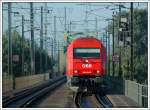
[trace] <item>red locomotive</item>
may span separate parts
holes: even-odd
[[[71,84],[71,86],[79,86],[82,84],[90,85],[96,83],[97,84],[101,83],[101,78],[105,75],[106,71],[106,50],[102,42],[99,40],[93,37],[86,37],[82,38],[79,38],[75,40],[68,46],[67,53],[67,74],[68,80]]]

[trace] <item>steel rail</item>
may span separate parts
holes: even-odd
[[[18,106],[16,103],[22,100],[24,101],[24,102],[27,102],[25,101],[26,100],[27,100],[29,96],[30,97],[34,94],[35,94],[40,91],[43,90],[43,89],[48,87],[56,83],[57,82],[58,82],[65,79],[66,81],[66,77],[64,76],[61,77],[59,77],[49,81],[45,83],[38,86],[32,87],[34,88],[27,89],[23,91],[16,93],[14,97],[7,98],[7,99],[3,101],[3,107],[6,108],[4,107],[8,108],[11,107],[9,108],[14,107],[18,107],[22,106],[21,101]]]
[[[95,94],[95,96],[99,103],[105,108],[113,108],[113,105],[109,99],[106,94],[106,89],[105,91],[103,87],[98,87],[100,88],[95,88],[95,90],[97,90]]]
[[[106,95],[102,96],[99,94],[95,94],[96,99],[98,100],[101,105],[105,108],[112,108],[113,106],[113,105]]]
[[[113,106],[113,105],[106,95],[104,91],[103,91],[101,87],[101,91],[96,91],[100,89],[99,88],[95,88],[95,90],[94,94],[91,94],[94,96],[89,98],[94,98],[95,99],[95,103],[97,104],[92,104],[92,101],[91,104],[86,108],[90,107],[91,108],[96,108],[94,107],[98,108],[100,107],[107,108],[112,108]],[[76,107],[80,108],[84,107],[84,109],[87,105],[83,103],[85,101],[86,104],[86,100],[83,99],[88,99],[86,93],[80,90],[81,91],[78,91],[76,92],[74,100]]]
[[[75,96],[74,102],[75,102],[76,107],[81,108],[81,102],[82,98],[81,100],[82,96],[82,92],[77,92]]]
[[[66,82],[66,79],[61,79],[63,80],[58,81],[55,83],[45,88],[40,91],[36,92],[38,93],[33,94],[33,96],[27,100],[24,104],[21,105],[21,107],[25,108],[32,107],[33,104],[34,106],[34,103],[38,101],[39,99],[40,101],[40,98],[49,92],[53,90],[61,85]]]

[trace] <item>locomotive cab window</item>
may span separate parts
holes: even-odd
[[[75,49],[74,50],[74,58],[99,58],[100,56],[100,49],[94,48],[77,48]]]

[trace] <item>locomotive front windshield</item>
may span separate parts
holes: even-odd
[[[100,56],[100,49],[94,48],[76,48],[78,49],[74,49],[74,58],[99,58]]]

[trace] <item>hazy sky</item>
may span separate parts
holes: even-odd
[[[112,8],[116,8],[114,13],[118,12],[118,6],[115,6],[119,3],[111,3],[107,2],[109,3],[47,3],[47,7],[49,11],[50,9],[50,13],[47,14],[47,20],[48,28],[47,26],[48,33],[48,37],[53,37],[54,17],[55,15],[57,18],[57,26],[56,24],[57,30],[57,39],[61,39],[61,42],[64,37],[64,9],[66,6],[67,23],[69,24],[71,20],[72,24],[72,31],[78,32],[79,31],[81,32],[88,28],[88,30],[93,31],[95,31],[95,26],[96,22],[94,21],[89,21],[88,24],[89,25],[85,24],[85,18],[88,20],[95,20],[97,16],[98,22],[97,20],[99,35],[100,37],[104,31],[103,28],[107,27],[108,21],[105,21],[105,19],[110,18],[111,20],[112,16],[112,12],[115,10],[111,10]],[[20,14],[25,16],[25,20],[30,20],[30,4],[28,3],[12,3],[12,12],[19,12]],[[41,14],[40,13],[40,9],[42,6],[45,7],[45,3],[34,3],[34,26],[38,28],[40,28],[40,23],[41,17],[40,19]],[[7,30],[8,28],[8,12],[7,3],[6,3],[4,4],[3,5],[3,32]],[[12,27],[14,27],[18,25],[21,25],[21,17],[12,13]],[[147,8],[147,4],[145,3],[134,3],[134,8]],[[35,34],[35,40],[39,43],[40,31],[38,30],[34,32]],[[30,30],[30,22],[25,22],[25,31],[28,30]],[[26,32],[25,34],[25,38],[30,38],[30,32]],[[129,8],[130,7],[130,3],[121,3],[125,6]],[[19,26],[16,30],[21,33],[21,26]],[[44,14],[44,25],[45,23],[45,12]],[[129,9],[121,9],[124,10],[130,11]],[[88,12],[87,17],[86,14],[86,9]],[[79,22],[74,22],[76,21],[81,21]],[[68,24],[66,28],[68,29]]]

